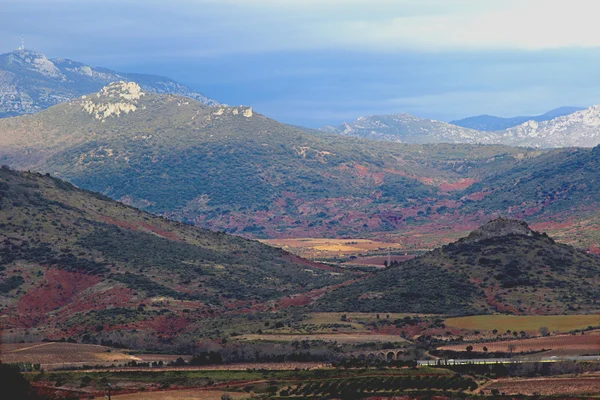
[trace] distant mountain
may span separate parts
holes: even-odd
[[[164,341],[158,339],[176,337],[196,324],[205,323],[207,317],[228,313],[244,313],[251,307],[256,311],[266,310],[276,305],[279,299],[342,282],[348,276],[343,271],[306,261],[281,250],[269,247],[258,242],[200,229],[160,218],[113,201],[99,194],[81,190],[68,183],[52,177],[0,168],[0,309],[2,313],[2,327],[5,333],[34,328],[43,328],[45,338],[57,339],[88,334],[101,337],[116,331],[127,332],[133,336],[147,334],[152,346]]]
[[[323,132],[333,133],[341,135],[396,142],[417,144],[436,143],[478,143],[490,140],[492,136],[478,131],[449,124],[445,122],[416,117],[409,114],[394,114],[390,115],[376,115],[358,118],[355,122],[344,123],[336,128],[331,126],[322,127]]]
[[[136,81],[145,91],[157,93],[166,93],[177,94],[189,97],[206,104],[215,105],[219,103],[183,85],[168,78],[153,75],[122,73],[103,68],[92,67],[78,62],[64,59],[48,59],[44,54],[28,50],[17,50],[12,52],[0,55],[0,117],[11,116],[34,113],[60,103],[100,90],[103,86],[115,81]]]
[[[593,147],[600,144],[600,105],[596,105],[589,108],[564,116],[541,122],[529,121],[522,124],[506,130],[497,132],[499,137],[494,142],[512,145],[548,148],[555,147]]]
[[[185,97],[147,93],[134,83],[112,83],[97,93],[52,107],[40,113],[0,120],[0,164],[51,173],[84,188],[99,192],[142,209],[205,227],[253,237],[302,237],[345,236],[402,229],[422,218],[435,218],[437,208],[449,209],[451,192],[462,189],[492,173],[512,168],[530,157],[537,157],[542,152],[499,146],[455,145],[411,145],[314,134],[278,122],[256,113],[249,107],[208,106]],[[464,223],[464,217],[446,213],[447,224]]]
[[[419,118],[406,114],[402,114],[362,117],[351,123],[345,123],[335,129],[328,127],[323,128],[328,132],[340,135],[361,137],[371,139],[412,143],[460,143],[483,144],[500,144],[510,146],[545,148],[586,147],[594,147],[600,144],[600,104],[562,116],[540,122],[530,120],[514,127],[502,130],[492,131],[479,131],[438,121]],[[553,110],[541,117],[549,118],[562,113],[565,109]],[[568,112],[574,108],[567,108]]]
[[[600,271],[600,258],[567,245],[557,243],[546,235],[533,231],[522,221],[502,219],[496,219],[475,230],[467,237],[418,257],[387,269],[368,278],[328,293],[319,300],[315,307],[320,311],[401,312],[440,313],[489,313],[496,312],[533,315],[542,314],[586,313],[599,312],[600,306],[596,303],[600,292],[597,278]]]
[[[529,121],[535,121],[540,122],[571,114],[575,112],[585,109],[581,107],[564,106],[549,111],[541,115],[533,116],[501,117],[486,115],[473,116],[458,120],[450,121],[450,124],[461,126],[467,128],[483,131],[495,131],[502,130],[516,126]]]

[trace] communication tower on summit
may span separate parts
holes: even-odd
[[[22,51],[25,50],[24,39],[23,33],[21,36],[21,46],[17,49]]]

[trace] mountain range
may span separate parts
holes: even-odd
[[[593,147],[600,144],[600,105],[577,111],[571,107],[554,110],[546,114],[505,129],[492,131],[480,130],[454,125],[450,123],[417,117],[408,114],[378,115],[358,118],[355,122],[344,123],[337,128],[329,127],[324,128],[325,132],[333,134],[396,142],[421,144],[430,143],[502,144],[509,146],[517,146],[543,148],[586,147]],[[560,116],[563,112],[568,114]]]
[[[248,107],[208,106],[186,97],[143,92],[135,83],[113,83],[97,93],[52,107],[37,114],[0,119],[0,162],[15,168],[48,172],[86,189],[93,190],[148,211],[205,227],[253,237],[346,236],[403,229],[410,225],[436,221],[443,224],[477,223],[488,217],[477,212],[467,218],[459,213],[460,191],[490,175],[520,167],[546,152],[495,145],[491,146],[445,144],[411,145],[314,134],[283,124],[256,113]]]
[[[534,116],[500,117],[488,115],[482,115],[464,118],[464,119],[450,121],[449,123],[467,128],[483,131],[495,131],[507,129],[524,123],[528,121],[534,121],[538,122],[547,121],[559,117],[568,115],[585,109],[581,107],[564,106],[549,111],[543,114]]]
[[[215,105],[219,103],[171,79],[159,76],[141,74],[116,72],[109,69],[89,66],[75,61],[64,59],[48,59],[44,54],[26,49],[22,49],[0,55],[0,117],[11,116],[34,113],[52,106],[99,90],[104,86],[115,81],[136,81],[145,91],[159,93],[169,93],[183,95],[207,104]]]
[[[416,144],[442,143],[495,144],[548,148],[580,146],[591,147],[600,144],[600,137],[597,133],[596,124],[600,120],[598,107],[592,107],[586,110],[576,107],[561,107],[538,116],[526,116],[503,118],[484,115],[467,118],[449,123],[416,117],[408,114],[380,115],[361,117],[353,122],[347,122],[337,127],[326,127],[322,129],[331,134]],[[168,78],[150,75],[117,72],[104,68],[93,67],[79,62],[65,59],[48,59],[44,54],[24,49],[0,55],[0,118],[34,113],[60,103],[66,102],[97,91],[112,82],[121,81],[137,83],[144,92],[182,95],[208,105],[220,105],[217,101],[210,98]],[[306,132],[315,133],[313,129],[297,128]]]

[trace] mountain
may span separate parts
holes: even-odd
[[[329,126],[322,128],[323,131],[341,135],[405,143],[421,144],[432,143],[478,143],[491,140],[492,136],[485,133],[430,119],[419,118],[409,114],[394,114],[390,115],[376,115],[358,118],[355,122],[345,123],[336,128]]]
[[[482,115],[470,117],[458,120],[450,121],[450,124],[481,131],[497,131],[507,129],[524,123],[528,121],[533,121],[540,122],[550,120],[558,117],[565,116],[585,109],[580,107],[564,106],[549,111],[543,114],[535,116],[500,117],[488,115]]]
[[[441,208],[453,210],[456,205],[453,194],[490,174],[510,169],[544,152],[498,146],[456,145],[411,145],[314,134],[275,121],[255,112],[248,107],[207,106],[186,97],[147,93],[134,83],[117,82],[97,93],[55,106],[38,114],[0,119],[0,162],[16,168],[48,172],[86,189],[93,190],[148,211],[201,226],[254,237],[316,237],[331,236],[338,237],[402,229],[422,218],[453,226],[461,225],[469,218],[449,212],[439,217],[436,210]]]
[[[540,314],[586,313],[598,312],[600,257],[557,242],[543,233],[533,231],[522,220],[496,219],[475,230],[466,237],[416,258],[390,267],[368,278],[330,292],[321,298],[315,307],[321,311],[403,312],[467,314],[496,312],[533,315]]]
[[[340,283],[347,277],[343,271],[310,262],[258,242],[200,229],[154,216],[111,200],[99,194],[85,191],[54,177],[0,168],[0,304],[4,334],[16,334],[24,329],[43,328],[44,337],[58,339],[92,332],[141,331],[170,338],[192,328],[209,315],[265,310],[276,305],[279,299]]]
[[[346,136],[354,136],[372,139],[410,143],[460,143],[483,144],[500,144],[508,146],[515,146],[544,148],[593,147],[600,144],[600,104],[580,111],[576,111],[563,116],[553,117],[567,111],[572,111],[574,108],[563,108],[551,111],[539,117],[549,119],[538,122],[534,119],[513,127],[492,132],[475,130],[437,121],[419,118],[406,114],[402,114],[362,117],[352,123],[345,123],[335,129],[328,127],[323,128],[328,132]]]
[[[593,147],[600,144],[600,105],[596,105],[589,108],[564,116],[541,122],[529,121],[517,126],[498,132],[498,138],[493,142],[504,143],[510,145],[549,148],[554,147]]]
[[[169,93],[187,96],[206,104],[217,105],[217,102],[187,87],[168,78],[152,75],[121,73],[103,68],[92,67],[78,62],[64,59],[48,59],[44,54],[28,50],[17,50],[12,52],[0,55],[0,117],[34,113],[54,105],[77,98],[83,95],[98,91],[104,86],[115,81],[136,81],[145,91],[159,93]]]

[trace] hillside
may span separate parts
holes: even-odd
[[[575,112],[583,110],[585,108],[577,107],[564,106],[549,111],[543,114],[534,116],[500,117],[488,115],[481,115],[465,118],[458,120],[450,121],[450,124],[456,125],[467,128],[483,131],[495,131],[507,129],[524,123],[528,121],[533,121],[540,122],[571,114]]]
[[[556,214],[567,212],[577,206],[587,205],[587,209],[594,210],[600,195],[600,145],[592,149],[569,149],[564,151],[547,153],[535,159],[531,159],[524,162],[518,167],[487,176],[485,180],[472,185],[464,191],[467,196],[480,196],[481,200],[466,205],[466,209],[491,211],[502,210],[515,214]]]
[[[38,328],[43,329],[43,337],[56,339],[102,332],[107,335],[117,332],[135,331],[166,338],[194,330],[202,319],[227,312],[240,313],[265,310],[276,305],[279,299],[340,283],[347,278],[345,273],[301,259],[279,249],[269,247],[258,242],[200,229],[154,216],[111,200],[99,194],[81,190],[59,179],[34,173],[18,172],[2,168],[0,174],[0,303],[4,339],[16,340],[27,332],[31,334]]]
[[[518,166],[529,158],[539,156],[542,152],[498,146],[459,145],[413,145],[372,141],[337,136],[317,135],[271,120],[247,107],[207,106],[185,97],[145,93],[134,83],[114,83],[98,93],[55,106],[36,115],[0,119],[0,162],[17,168],[48,172],[89,190],[93,190],[142,209],[201,226],[254,237],[346,236],[403,229],[418,219],[435,219],[438,208],[449,209],[456,207],[455,193],[488,175]],[[465,223],[465,217],[446,212],[440,221],[453,226]]]
[[[168,93],[181,95],[193,98],[203,103],[215,105],[219,103],[183,85],[168,78],[157,76],[141,74],[120,73],[108,69],[89,66],[75,61],[63,59],[48,59],[44,54],[24,49],[0,55],[0,117],[34,113],[54,105],[77,98],[83,95],[95,92],[111,82],[118,81],[137,81],[145,91],[159,93]]]
[[[316,308],[321,311],[331,311],[453,313],[459,314],[499,312],[517,314],[550,314],[598,312],[600,258],[567,245],[558,243],[545,234],[532,231],[523,221],[498,219],[489,222],[464,238],[419,257],[391,267],[366,279],[328,293],[317,303]]]
[[[491,140],[491,136],[485,133],[435,120],[420,118],[407,114],[393,114],[391,115],[376,115],[358,118],[355,122],[344,123],[338,127],[324,127],[326,132],[347,136],[358,137],[404,143],[422,144],[431,143],[482,143],[487,140]]]

